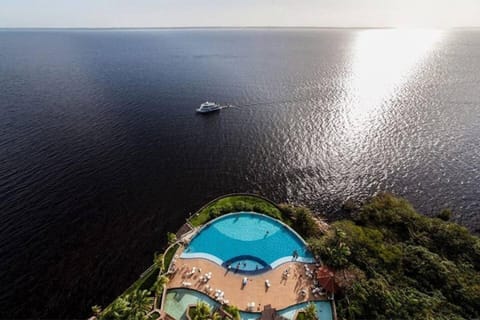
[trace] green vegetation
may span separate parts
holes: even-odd
[[[175,244],[166,251],[164,257],[164,266],[163,264],[164,270],[162,271],[166,272],[176,252],[179,247],[179,244]]]
[[[224,311],[225,311],[232,316],[234,320],[240,320],[240,314],[239,309],[235,306],[229,305],[225,305],[222,307]]]
[[[226,317],[225,313],[226,312],[232,316],[234,320],[240,320],[240,313],[238,308],[234,306],[229,306],[225,305],[221,307],[225,312],[220,311],[212,311],[211,307],[206,303],[200,300],[197,304],[188,308],[188,315],[190,319],[195,320],[226,320],[230,319]]]
[[[451,209],[443,209],[437,217],[445,221],[449,221],[451,218],[452,217],[452,213]]]
[[[171,232],[167,232],[167,241],[168,245],[170,245],[176,242],[177,240],[176,234]]]
[[[124,296],[136,290],[151,290],[153,285],[155,282],[159,273],[159,268],[154,265],[153,265],[148,269],[147,269],[145,273],[126,290],[121,296]]]
[[[164,268],[164,256],[165,255],[156,253],[154,254],[154,258],[153,260],[154,266],[160,270],[163,270]]]
[[[156,284],[158,280],[159,274],[159,268],[154,264],[136,281],[126,290],[108,306],[106,307],[99,318],[99,319],[123,319],[121,311],[119,314],[118,309],[123,310],[124,302],[136,291],[147,292],[150,296],[152,291],[155,292],[156,290]],[[91,311],[95,314],[93,308],[99,306],[93,306]],[[105,318],[105,315],[109,315],[109,317]],[[112,314],[112,309],[114,310]],[[152,302],[153,304],[153,297]],[[118,316],[119,318],[115,317]]]
[[[296,318],[296,320],[318,320],[317,313],[316,305],[314,303],[310,303],[300,312],[299,312]]]
[[[147,292],[153,301],[153,295],[162,296],[164,285],[168,284],[169,278],[162,274],[168,266],[179,246],[177,243],[168,249],[165,255],[154,253],[153,265],[147,269],[141,277],[136,281],[126,290],[102,312],[100,306],[92,306],[92,314],[103,319],[122,319],[122,313],[118,311],[119,307],[122,311],[125,306],[124,301],[136,291]],[[103,318],[108,314],[110,318]],[[112,309],[117,310],[115,313]]]
[[[299,311],[297,314],[296,318],[294,319],[297,320],[303,320],[307,319],[305,317],[305,312],[303,311]]]
[[[310,240],[312,248],[323,258],[325,262],[338,270],[342,270],[340,278],[356,278],[342,284],[342,292],[337,301],[338,317],[342,319],[470,319],[480,317],[480,239],[472,235],[464,228],[454,223],[447,222],[439,218],[429,218],[416,213],[412,206],[406,201],[388,194],[383,194],[374,198],[357,211],[352,213],[352,220],[335,221],[327,234]]]
[[[151,313],[147,319],[150,320],[157,320],[160,316],[161,315],[157,312],[152,312],[154,313]]]
[[[225,197],[211,203],[198,212],[198,213],[190,218],[189,222],[194,226],[200,226],[213,219],[227,213],[242,211],[251,211],[265,214],[281,221],[285,223],[294,229],[302,236],[306,238],[318,235],[320,232],[317,222],[315,221],[313,213],[308,208],[302,207],[295,207],[290,205],[282,204],[277,207],[273,204],[259,197],[247,195],[235,195]]]
[[[159,275],[155,283],[152,288],[157,296],[161,296],[163,292],[164,286],[164,285],[168,284],[169,280],[169,279],[167,276],[163,275]]]
[[[265,214],[278,219],[282,220],[282,214],[275,205],[259,197],[246,195],[235,195],[229,196],[217,200],[202,209],[195,215],[190,218],[189,222],[195,227],[201,226],[208,221],[227,213],[242,211],[252,211]]]
[[[212,311],[209,305],[204,302],[200,301],[199,301],[196,306],[190,307],[188,311],[188,314],[191,320],[214,320],[221,319],[220,315],[217,313],[213,313],[212,315]]]
[[[95,305],[91,307],[91,309],[93,316],[97,317],[101,314],[102,310],[101,306],[97,305]]]
[[[296,207],[291,205],[281,204],[279,207],[282,214],[283,219],[282,220],[289,225],[304,238],[309,238],[315,236],[319,236],[320,232],[318,225],[314,218],[314,216],[310,209],[303,207]]]
[[[136,290],[122,297],[117,298],[112,304],[109,309],[99,316],[99,320],[141,320],[146,319],[147,314],[151,308],[154,299],[150,296],[150,292],[147,290]]]
[[[349,247],[345,242],[346,240],[346,233],[341,229],[333,227],[323,236],[319,238],[313,237],[308,239],[309,248],[316,256],[320,256],[325,264],[335,269],[341,269],[346,268],[349,264],[349,256],[351,255],[351,251]]]

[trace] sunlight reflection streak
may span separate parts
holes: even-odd
[[[358,36],[352,50],[352,59],[351,74],[347,82],[347,95],[343,103],[344,117],[350,132],[357,135],[369,129],[370,122],[377,120],[382,116],[382,112],[388,111],[389,107],[388,100],[394,96],[416,71],[417,67],[442,36],[442,32],[437,30],[408,30],[397,29],[393,30],[372,30],[362,31]]]

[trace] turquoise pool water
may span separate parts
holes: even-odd
[[[316,305],[317,312],[317,316],[319,320],[332,320],[333,318],[332,308],[329,301],[316,301],[312,303]],[[308,303],[302,303],[287,308],[282,310],[278,311],[278,314],[284,318],[293,320],[297,312],[305,308]]]
[[[298,253],[298,261],[313,262],[313,257],[308,251],[304,242],[295,232],[275,219],[260,214],[247,212],[239,212],[223,216],[212,221],[203,228],[192,240],[182,254],[182,258],[206,258],[224,266],[230,265],[235,270],[238,266],[239,271],[255,272],[273,268],[287,261],[292,261],[294,252]]]
[[[240,316],[241,320],[259,320],[261,316],[261,313],[251,312],[240,311]]]
[[[202,301],[210,305],[212,310],[218,308],[219,304],[206,295],[197,291],[188,289],[170,289],[167,293],[165,303],[164,310],[170,315],[176,319],[181,320],[187,319],[186,316],[186,311],[188,306],[197,304],[198,301]],[[333,315],[331,305],[329,301],[314,301],[317,308],[317,315],[319,320],[333,320]],[[307,303],[302,303],[277,311],[278,315],[290,320],[293,320],[297,311],[304,309]],[[258,320],[262,314],[258,312],[250,312],[240,311],[241,320]]]
[[[202,301],[208,303],[212,309],[218,308],[219,304],[206,295],[199,292],[193,290],[183,289],[176,289],[168,291],[166,296],[164,310],[170,315],[176,319],[181,320],[186,319],[186,311],[188,306],[197,304],[198,301]]]
[[[164,311],[166,312],[171,316],[178,320],[187,320],[186,313],[187,307],[190,305],[196,305],[198,301],[202,301],[210,305],[211,309],[213,310],[219,307],[219,303],[213,300],[205,294],[198,292],[194,290],[186,289],[170,289],[167,293],[165,301]],[[258,320],[261,315],[260,313],[248,312],[240,311],[241,320]]]

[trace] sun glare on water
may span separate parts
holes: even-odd
[[[436,30],[404,29],[386,29],[361,31],[358,35],[352,48],[352,54],[350,74],[346,86],[346,96],[343,102],[344,117],[348,123],[348,127],[356,134],[360,134],[373,124],[369,123],[378,119],[383,113],[388,111],[388,100],[395,96],[417,70],[417,68],[435,46],[442,38],[442,31]]]

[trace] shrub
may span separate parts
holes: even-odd
[[[320,231],[318,225],[313,216],[313,213],[308,208],[304,207],[297,207],[285,204],[281,204],[279,207],[283,216],[287,219],[287,223],[304,238],[314,237],[319,235]]]
[[[241,319],[239,309],[235,306],[229,305],[225,305],[224,304],[223,309],[233,317],[233,319],[238,320],[240,320]]]
[[[442,220],[445,221],[449,221],[451,219],[452,215],[452,210],[447,208],[442,210],[437,217]]]
[[[175,233],[167,232],[167,240],[169,245],[170,245],[176,242],[177,240],[176,234]]]
[[[308,241],[310,249],[315,255],[320,256],[323,262],[327,265],[335,269],[341,269],[347,267],[349,263],[348,257],[351,255],[351,251],[348,245],[344,242],[345,237],[345,233],[341,229],[337,228],[332,228],[327,234],[320,238],[310,238]]]
[[[357,277],[357,281],[351,281],[342,286],[344,299],[337,300],[338,314],[341,319],[369,318],[376,319],[465,319],[480,317],[480,239],[470,234],[467,229],[456,224],[436,218],[429,218],[418,214],[408,202],[389,194],[383,194],[374,198],[353,215],[353,221],[344,220],[333,223],[333,229],[318,239],[309,240],[313,250],[320,253],[325,262],[332,263],[329,253],[334,252],[341,240],[351,249],[351,254],[348,258],[350,265],[348,270],[360,270],[366,277]],[[343,230],[346,237],[340,236],[332,230]]]
[[[199,301],[196,306],[192,307],[189,308],[189,315],[192,320],[210,320],[211,318],[211,312],[212,312],[210,307],[207,303],[200,301]]]

